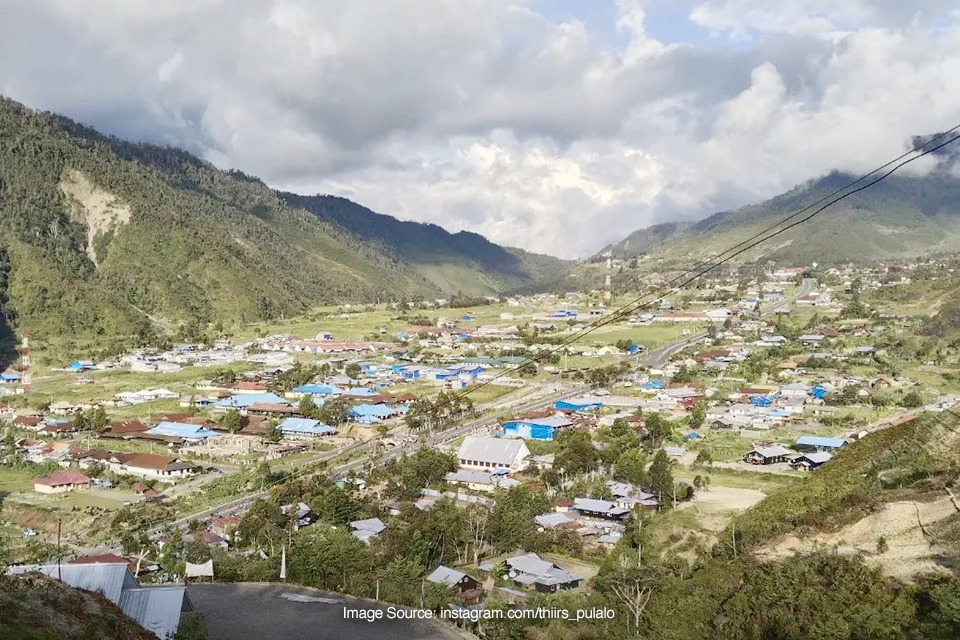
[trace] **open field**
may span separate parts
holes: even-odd
[[[0,496],[32,490],[36,474],[24,469],[16,469],[2,464],[0,467]]]

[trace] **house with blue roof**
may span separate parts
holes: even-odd
[[[594,398],[582,398],[576,399],[559,400],[554,403],[554,408],[561,411],[571,411],[575,412],[586,411],[595,411],[600,409],[603,405],[602,399]]]
[[[641,385],[641,389],[646,390],[661,390],[665,388],[663,381],[659,379],[651,379]]]
[[[295,394],[319,396],[339,395],[343,393],[343,390],[332,385],[324,384],[308,383],[295,388],[291,392]]]
[[[751,396],[749,399],[749,403],[754,406],[761,407],[768,407],[773,404],[773,399],[767,396],[761,395],[757,396]]]
[[[79,372],[92,370],[96,368],[96,364],[91,361],[85,361],[77,360],[72,363],[66,367],[67,371],[75,372]]]
[[[337,431],[332,427],[314,419],[288,417],[277,426],[284,438],[310,438],[335,435]]]
[[[254,404],[290,404],[289,402],[273,393],[245,393],[243,394],[237,394],[221,400],[216,403],[215,408],[220,409],[244,409]]]
[[[809,392],[812,397],[816,399],[822,399],[826,397],[832,391],[832,387],[825,386],[824,384],[817,384],[812,387]]]
[[[354,407],[349,411],[349,416],[358,422],[368,424],[377,423],[382,421],[403,414],[409,409],[404,406],[391,407],[385,404],[381,403],[379,404],[361,404]]]
[[[173,437],[179,438],[188,441],[202,441],[212,437],[220,436],[221,434],[217,432],[196,424],[172,422],[161,422],[156,426],[146,431],[146,435]]]
[[[548,441],[553,440],[557,431],[573,424],[571,420],[562,416],[552,416],[543,418],[509,421],[502,423],[502,437],[517,437],[525,439]]]
[[[360,398],[373,397],[378,395],[377,391],[364,387],[353,387],[343,392],[344,396],[355,398]]]
[[[19,374],[15,372],[6,372],[0,373],[0,384],[14,384],[19,383],[21,378]]]
[[[811,435],[803,435],[797,439],[795,447],[798,451],[812,452],[833,451],[840,448],[847,443],[843,438],[834,438]]]
[[[407,380],[415,380],[420,379],[423,373],[422,368],[415,366],[400,366],[398,365],[396,370],[402,379]]]

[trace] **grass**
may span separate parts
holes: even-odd
[[[36,474],[24,469],[15,469],[8,466],[0,465],[0,494],[5,494],[18,493],[32,490]]]
[[[934,491],[943,496],[943,489],[936,489],[939,483],[952,482],[956,475],[955,434],[959,420],[951,415],[932,416],[928,414],[907,423],[870,434],[861,440],[840,450],[830,461],[808,476],[797,486],[778,491],[737,518],[735,522],[738,539],[748,546],[765,542],[788,530],[803,535],[810,532],[835,530],[864,516],[887,497],[912,488]]]
[[[693,469],[675,468],[673,473],[676,480],[691,483],[694,477],[698,475],[711,477],[711,486],[720,486],[739,489],[754,489],[766,493],[770,493],[785,486],[793,485],[801,481],[804,476],[803,472],[789,473],[764,473],[759,471],[730,469],[716,466]]]

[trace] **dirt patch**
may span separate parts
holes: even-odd
[[[693,513],[703,528],[715,532],[722,531],[733,517],[758,503],[767,496],[763,492],[755,489],[737,488],[727,487],[718,485],[697,493],[693,500],[678,505],[678,509]]]
[[[866,517],[834,533],[824,533],[802,538],[790,535],[760,549],[757,553],[758,557],[766,559],[778,559],[798,551],[809,551],[819,548],[835,548],[842,553],[862,553],[869,563],[876,565],[887,575],[903,579],[909,578],[919,573],[948,572],[943,566],[935,562],[935,558],[947,551],[930,532],[929,527],[957,514],[957,509],[949,496],[932,502],[896,502],[887,504],[881,512]],[[882,535],[888,547],[883,553],[878,553],[878,542]]]
[[[110,239],[120,226],[130,223],[131,209],[115,195],[97,187],[82,173],[72,169],[66,171],[59,185],[60,190],[67,196],[71,218],[83,224],[86,229],[86,254],[97,267],[105,255],[106,247]]]

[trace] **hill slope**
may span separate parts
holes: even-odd
[[[626,259],[640,255],[665,242],[690,227],[692,223],[686,222],[667,222],[640,229],[632,233],[623,240],[608,245],[598,252],[595,257],[599,258],[610,252],[613,258]]]
[[[155,640],[156,636],[140,627],[116,606],[101,594],[73,588],[37,573],[13,578],[0,579],[0,640],[46,640],[54,638],[62,640]]]
[[[944,166],[924,177],[895,175],[829,208],[810,221],[784,233],[743,255],[741,260],[772,259],[784,263],[807,264],[814,261],[827,264],[840,262],[909,257],[933,252],[960,250],[960,180],[949,171],[945,159]],[[717,213],[678,232],[665,235],[651,232],[661,226],[633,233],[627,240],[611,246],[618,248],[625,244],[622,258],[648,252],[652,257],[693,258],[716,254],[735,245],[853,180],[853,176],[836,172],[811,181],[773,199],[736,210]]]
[[[551,256],[530,253],[522,249],[503,247],[491,242],[481,235],[466,231],[450,233],[437,225],[400,220],[371,210],[344,198],[326,195],[309,196],[280,192],[279,196],[286,204],[312,212],[321,220],[346,230],[373,246],[380,247],[396,259],[413,266],[432,282],[444,290],[477,293],[491,293],[530,284],[535,280],[564,272],[570,263]]]
[[[341,199],[303,199],[278,194],[255,178],[223,171],[182,151],[110,138],[60,116],[31,111],[18,103],[0,98],[0,309],[7,320],[44,334],[86,333],[104,335],[147,333],[159,327],[170,330],[188,319],[244,321],[298,313],[320,303],[398,298],[404,295],[434,296],[453,292],[492,293],[533,281],[565,262],[501,248],[474,234],[450,234],[439,228],[400,222]]]

